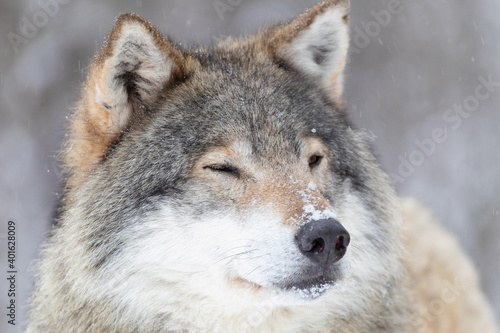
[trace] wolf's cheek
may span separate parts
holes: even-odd
[[[125,245],[123,258],[134,258],[134,266],[127,262],[122,262],[124,280],[133,285],[132,277],[144,276],[161,284],[173,284],[180,290],[184,290],[213,298],[223,290],[229,294],[260,291],[285,291],[315,288],[323,283],[336,283],[343,278],[350,261],[350,250],[339,263],[319,266],[300,251],[296,239],[297,229],[284,225],[280,217],[265,209],[256,209],[252,214],[248,213],[225,211],[214,211],[204,214],[184,211],[172,204],[166,204],[160,210],[150,213],[135,230],[131,230],[135,240]]]
[[[389,241],[390,234],[396,230],[385,230],[381,227],[384,223],[362,200],[359,196],[352,192],[346,192],[341,205],[337,208],[339,219],[350,233],[351,239],[351,243],[346,256],[349,260],[349,265],[346,272],[348,278],[352,278],[356,280],[370,279],[374,276],[384,276],[390,272],[394,267],[395,258],[398,254],[400,250],[397,244],[394,244]]]

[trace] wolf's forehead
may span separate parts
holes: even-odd
[[[267,137],[265,141],[263,140],[259,142],[253,142],[247,139],[234,141],[229,147],[233,154],[240,158],[247,159],[258,159],[270,162],[276,164],[274,163],[282,164],[278,162],[280,161],[284,162],[288,160],[293,160],[300,155],[302,149],[302,145],[299,138],[295,142],[286,141],[275,138],[271,138]]]
[[[239,140],[234,142],[231,146],[232,150],[237,154],[241,156],[249,156],[252,154],[253,148],[252,150],[252,145],[249,141]]]
[[[257,138],[248,131],[248,135],[243,134],[237,137],[228,136],[227,141],[223,142],[219,140],[214,140],[212,145],[207,145],[203,154],[207,154],[220,161],[229,159],[243,163],[256,163],[260,165],[265,165],[269,164],[277,166],[289,162],[295,162],[307,148],[307,144],[302,138],[298,137],[291,138],[280,137],[273,135],[267,135],[261,138]]]
[[[314,153],[324,155],[329,155],[328,149],[320,139],[312,137],[298,137],[292,142],[285,142],[276,138],[271,146],[268,142],[261,142],[261,145],[257,145],[253,142],[245,138],[229,141],[224,145],[208,148],[204,155],[215,162],[235,160],[241,163],[245,163],[263,165],[269,164],[281,170],[287,165],[295,165],[300,158],[305,154],[309,154]]]

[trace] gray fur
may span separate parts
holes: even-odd
[[[41,253],[28,332],[160,332],[267,331],[396,332],[413,331],[412,299],[405,286],[400,225],[396,195],[366,142],[364,133],[352,126],[342,104],[331,98],[319,84],[291,62],[261,55],[268,31],[253,39],[221,43],[212,49],[193,49],[181,51],[183,59],[189,59],[198,65],[183,76],[164,80],[169,83],[156,99],[148,94],[148,103],[141,105],[141,96],[147,95],[142,89],[153,83],[144,78],[124,60],[116,72],[133,105],[131,119],[85,177],[81,185],[68,188],[59,222]],[[328,168],[321,197],[341,216],[362,216],[363,226],[351,226],[344,220],[347,229],[353,228],[353,267],[347,291],[331,291],[324,296],[325,306],[319,306],[321,299],[297,306],[276,306],[258,310],[265,314],[265,320],[252,326],[248,322],[226,321],[212,314],[217,312],[217,303],[183,285],[190,277],[185,270],[186,281],[166,278],[155,268],[137,259],[153,256],[156,245],[169,250],[169,244],[154,244],[156,233],[180,229],[179,240],[193,232],[192,243],[185,243],[185,253],[207,241],[195,236],[208,216],[240,216],[233,223],[246,229],[247,205],[237,196],[239,185],[230,175],[216,186],[193,173],[197,162],[210,151],[240,141],[248,143],[252,150],[247,157],[255,167],[242,172],[270,174],[281,182],[281,176],[294,175],[304,155],[306,138],[315,138],[328,148]],[[304,269],[288,276],[276,273],[277,285],[290,283],[314,273]],[[320,47],[311,52],[315,62],[321,65],[330,50]],[[367,257],[377,261],[372,272],[357,271],[356,265],[363,265]],[[327,301],[337,292],[352,296],[344,301]],[[161,219],[165,206],[174,218]],[[259,176],[246,179],[249,186],[260,181]],[[176,238],[172,238],[171,251],[177,253]],[[339,273],[337,282],[342,286],[343,275]],[[140,301],[144,295],[150,295],[146,303]],[[243,296],[235,293],[231,296],[236,300]],[[164,301],[167,307],[154,307]],[[130,294],[123,293],[122,288],[130,289]],[[134,58],[132,47],[127,54]],[[142,307],[152,309],[145,314]],[[167,296],[156,299],[165,291]],[[69,178],[75,177],[70,168]],[[197,301],[206,306],[196,307]]]

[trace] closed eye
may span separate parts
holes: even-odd
[[[224,164],[212,164],[204,167],[204,169],[209,169],[215,172],[226,173],[229,175],[237,177],[241,176],[240,175],[240,171],[235,167],[230,165]]]

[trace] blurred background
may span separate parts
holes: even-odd
[[[351,0],[351,51],[346,77],[346,97],[353,121],[369,133],[376,151],[399,192],[406,196],[415,196],[428,205],[447,228],[455,234],[480,271],[482,287],[500,316],[500,124],[500,2],[496,0],[461,1],[447,0]],[[0,220],[0,246],[2,275],[7,271],[6,234],[8,219],[15,220],[17,228],[17,327],[9,327],[2,309],[0,332],[17,332],[25,319],[26,303],[32,288],[33,263],[40,245],[49,230],[58,194],[59,169],[54,157],[60,146],[69,109],[76,102],[89,65],[109,31],[116,16],[121,13],[134,12],[146,18],[161,31],[184,46],[194,43],[211,45],[221,36],[254,33],[262,26],[293,18],[318,2],[313,0],[132,0],[124,1],[30,0],[16,1],[0,0]],[[0,278],[1,308],[7,305],[7,280]]]

